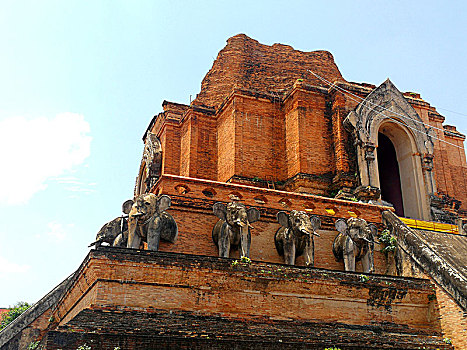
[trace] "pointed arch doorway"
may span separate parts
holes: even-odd
[[[420,159],[414,138],[410,131],[406,127],[392,121],[386,120],[380,124],[378,132],[378,139],[376,156],[377,160],[377,165],[376,169],[378,182],[377,185],[381,190],[381,199],[393,204],[397,215],[410,218],[423,219],[425,209],[426,195]]]
[[[383,199],[394,204],[401,201],[397,214],[416,219],[431,220],[429,196],[437,191],[432,171],[433,150],[432,130],[426,126],[421,118],[399,90],[388,79],[373,91],[354,110],[349,113],[344,121],[344,125],[348,131],[352,132],[356,142],[357,165],[359,174],[360,186],[356,189],[357,197],[360,191],[365,195],[378,195],[382,185],[387,187]],[[378,155],[379,132],[390,140],[395,151],[399,173],[400,186],[394,185],[391,174],[395,172],[384,168],[386,161],[382,162],[387,157],[383,154]],[[394,155],[389,142],[381,140],[383,148]],[[396,161],[387,161],[394,169]],[[378,156],[384,159],[378,164]]]
[[[381,195],[382,200],[393,205],[396,213],[399,216],[404,216],[404,210],[400,174],[399,165],[397,160],[397,156],[395,148],[391,140],[387,136],[380,132],[378,134],[378,144],[377,153],[379,176]]]

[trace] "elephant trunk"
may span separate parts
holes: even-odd
[[[247,257],[249,258],[250,253],[249,255],[250,241],[251,239],[249,231],[249,226],[246,224],[240,226],[240,238],[241,252],[241,256]]]

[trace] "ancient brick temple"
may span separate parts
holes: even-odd
[[[135,197],[148,192],[171,197],[169,211],[178,225],[178,239],[174,242],[160,241],[159,251],[106,247],[91,250],[77,271],[0,334],[0,349],[20,349],[36,340],[48,349],[75,349],[85,343],[93,349],[194,349],[328,349],[467,349],[467,239],[464,225],[467,218],[467,168],[463,136],[453,126],[443,125],[444,117],[417,93],[400,91],[389,79],[378,86],[345,81],[329,51],[301,52],[280,43],[268,47],[242,34],[229,39],[202,82],[200,92],[190,105],[163,101],[163,111],[154,117],[144,133],[145,148],[135,187]],[[251,226],[250,262],[233,246],[229,258],[221,258],[211,233],[219,219],[213,213],[214,203],[240,202],[261,214]],[[314,267],[305,265],[307,257],[298,255],[294,265],[286,265],[275,244],[279,212],[301,211],[320,219],[321,224],[314,239]],[[357,262],[355,271],[345,271],[344,262],[333,255],[333,244],[340,222],[359,217],[379,229],[374,243],[374,271],[365,274],[363,261]],[[394,246],[388,250],[380,235],[383,231],[393,237]]]

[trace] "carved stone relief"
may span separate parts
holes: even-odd
[[[362,200],[378,199],[370,196],[362,188],[374,189],[370,191],[379,197],[377,189],[380,188],[377,158],[378,132],[384,133],[383,129],[388,130],[394,130],[394,135],[387,135],[394,144],[398,158],[399,166],[405,178],[401,180],[404,206],[410,207],[408,216],[423,219],[429,219],[430,214],[429,205],[429,195],[437,191],[432,173],[433,163],[433,131],[425,126],[417,113],[391,81],[388,79],[365,98],[355,110],[350,112],[344,121],[344,125],[348,131],[353,133],[357,150],[358,165],[361,184],[359,193],[363,194]],[[406,163],[401,163],[404,157]]]
[[[161,174],[162,164],[162,147],[160,141],[156,135],[149,132],[146,137],[144,150],[140,168],[140,172],[137,181],[135,191],[135,195],[146,193],[152,188],[159,178]]]

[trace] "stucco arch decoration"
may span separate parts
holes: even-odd
[[[160,141],[156,135],[150,132],[148,132],[146,136],[144,149],[143,154],[136,185],[135,191],[135,195],[142,194],[140,193],[148,192],[158,179],[161,175],[162,161],[162,146]]]
[[[387,133],[394,145],[399,158],[410,157],[409,161],[405,161],[403,169],[406,177],[411,177],[407,181],[406,189],[402,188],[404,203],[410,199],[414,204],[409,216],[424,219],[430,219],[429,197],[437,190],[432,173],[433,163],[433,141],[434,133],[431,128],[427,128],[420,117],[400,92],[389,79],[388,79],[368,95],[366,99],[359,104],[355,110],[350,112],[344,121],[344,127],[353,133],[356,143],[358,164],[361,186],[356,190],[356,194],[366,199],[379,199],[380,188],[376,148],[378,144],[378,132]]]

